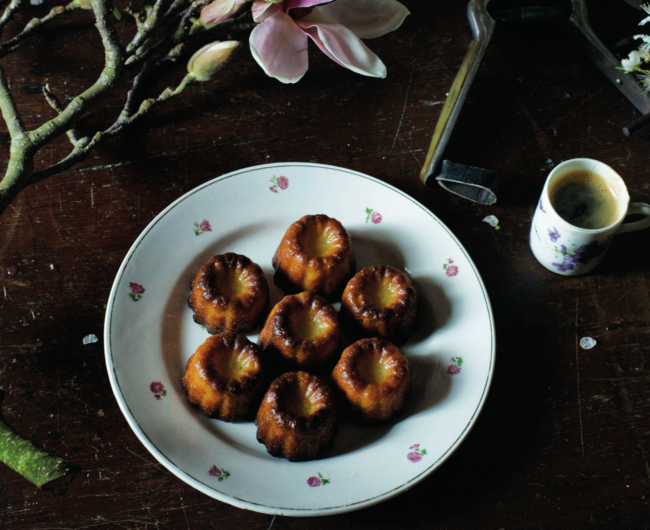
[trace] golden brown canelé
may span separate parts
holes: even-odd
[[[248,332],[254,329],[262,320],[269,301],[269,290],[268,283],[261,268],[247,257],[233,253],[213,256],[199,271],[194,279],[188,303],[194,314],[194,321],[204,326],[210,334],[214,334],[229,331],[237,333]]]
[[[322,214],[305,216],[291,225],[286,232],[274,256],[272,263],[276,270],[275,282],[287,292],[292,293],[313,290],[330,299],[342,290],[355,271],[356,264],[350,235],[339,221]]]
[[[332,374],[334,387],[342,398],[343,403],[349,407],[350,416],[362,424],[374,424],[387,422],[403,410],[410,390],[411,381],[408,361],[405,355],[392,343],[378,338],[369,338],[358,341],[345,349]]]
[[[208,337],[205,341],[188,360],[182,382],[190,403],[198,406],[206,416],[227,421],[231,421],[253,416],[254,410],[262,393],[264,380],[258,346],[247,339],[245,335],[227,332]]]
[[[312,460],[320,453],[331,447],[338,429],[338,421],[334,393],[322,378],[303,371],[285,373],[272,383],[263,400],[256,417],[258,441],[266,446],[268,453],[273,456],[285,458],[291,461]]]
[[[340,335],[340,326],[335,308],[312,290],[295,295],[287,295],[272,309],[260,334],[258,343],[261,347],[261,356],[288,371],[303,370],[319,372],[325,370],[329,372],[336,362],[337,349]]]
[[[344,322],[351,322],[364,336],[376,336],[400,344],[406,341],[416,325],[417,307],[417,292],[411,281],[405,273],[396,268],[389,265],[374,265],[361,270],[349,281],[343,293],[341,304],[341,317]]]

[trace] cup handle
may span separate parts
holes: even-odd
[[[650,227],[650,205],[643,203],[630,203],[628,210],[627,215],[634,214],[641,214],[646,216],[645,219],[637,221],[622,224],[620,229],[617,234],[644,229]]]

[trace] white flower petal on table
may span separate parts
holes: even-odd
[[[320,16],[327,16],[331,20],[339,23],[351,30],[357,36],[362,39],[379,37],[399,28],[405,19],[410,13],[406,7],[396,0],[339,0],[318,8],[315,15]]]
[[[307,17],[296,21],[299,26],[303,28],[322,51],[339,64],[357,73],[373,77],[386,78],[387,72],[384,63],[350,30],[341,24],[323,21],[315,21],[313,13]]]
[[[307,46],[308,42],[307,36],[303,33],[290,16],[280,10],[254,28],[249,39],[252,55],[266,73],[284,83],[295,83],[303,77],[308,68]]]

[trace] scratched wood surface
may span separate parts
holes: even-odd
[[[300,529],[361,528],[466,529],[647,528],[650,524],[650,365],[650,272],[649,231],[621,235],[594,274],[565,279],[546,271],[532,258],[527,241],[532,212],[547,173],[559,161],[575,157],[595,157],[611,165],[625,177],[633,200],[650,202],[650,127],[626,139],[620,129],[639,115],[633,107],[577,49],[560,28],[498,28],[448,149],[448,159],[497,171],[504,181],[497,205],[480,207],[436,187],[425,189],[417,178],[443,100],[470,40],[463,0],[404,0],[413,13],[399,31],[369,43],[389,67],[387,80],[368,79],[343,70],[312,48],[309,74],[295,86],[286,86],[266,77],[244,50],[216,82],[200,84],[152,115],[146,124],[103,146],[80,166],[25,190],[0,219],[0,387],[7,393],[2,409],[8,424],[39,445],[84,467],[68,488],[55,493],[39,491],[7,467],[0,467],[0,526],[3,530],[112,528],[133,529]],[[246,166],[281,161],[311,161],[342,166],[375,176],[416,197],[447,224],[469,251],[485,281],[494,308],[498,347],[496,373],[484,411],[462,447],[435,473],[403,495],[370,509],[317,519],[275,517],[234,508],[195,491],[158,464],[130,430],[114,399],[106,372],[102,342],[84,346],[81,339],[92,332],[101,338],[107,297],[120,262],[139,233],[170,202],[205,181]],[[88,85],[101,68],[102,50],[98,36],[83,14],[45,33],[3,62],[28,127],[52,115],[39,90],[47,81],[58,94],[71,95]],[[106,123],[120,109],[121,97],[114,97],[81,124],[87,131]],[[36,164],[47,165],[67,152],[62,138],[41,152]],[[599,342],[593,350],[581,350],[576,342],[587,334]],[[496,231],[481,220],[491,213],[500,219],[501,231]],[[31,7],[21,15],[22,24],[47,8]],[[0,126],[1,151],[4,164],[8,153],[7,136]],[[130,30],[124,19],[118,24],[124,38]],[[626,9],[621,0],[611,3],[610,10]],[[606,30],[610,13],[597,18]]]

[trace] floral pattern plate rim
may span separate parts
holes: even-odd
[[[491,383],[495,359],[494,323],[487,291],[471,258],[450,230],[425,207],[398,189],[362,173],[320,164],[286,163],[245,168],[214,179],[185,194],[160,213],[135,241],[119,269],[108,301],[105,324],[105,348],[108,373],[116,399],[131,428],[150,453],[176,476],[203,493],[235,506],[269,514],[300,516],[330,515],[364,508],[398,495],[430,475],[452,454],[468,434],[482,408]],[[418,328],[402,348],[412,366],[412,392],[404,412],[390,425],[366,429],[342,422],[333,448],[315,461],[295,463],[269,456],[256,437],[253,423],[226,423],[205,418],[187,402],[180,382],[186,361],[208,334],[194,322],[187,304],[190,283],[198,268],[213,255],[229,251],[245,254],[262,267],[271,287],[271,304],[277,303],[284,295],[273,283],[272,255],[287,227],[305,214],[324,213],[339,220],[351,233],[359,268],[384,262],[405,270],[414,281],[420,297]],[[268,183],[272,177],[283,177],[281,193],[270,193]],[[201,221],[211,228],[196,238],[196,223]],[[316,474],[325,478],[327,487],[314,487]],[[368,223],[368,207],[382,215]],[[142,295],[134,304],[133,284]],[[410,447],[426,447],[426,453],[413,451]]]

